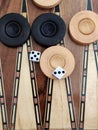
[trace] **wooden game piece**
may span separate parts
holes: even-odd
[[[44,0],[33,0],[34,3],[38,6],[42,8],[46,8],[47,9],[52,8],[59,4],[62,0],[46,0],[48,1]]]
[[[40,61],[40,66],[43,73],[50,78],[55,79],[56,79],[52,74],[52,73],[56,67],[57,68],[59,66],[65,70],[66,72],[66,74],[62,77],[64,78],[70,75],[72,72],[75,66],[75,61],[73,56],[71,52],[66,48],[59,46],[55,46],[51,47],[45,50],[42,54]]]
[[[85,112],[85,115],[84,120],[85,118],[84,124],[84,128],[85,130],[87,129],[94,130],[92,129],[96,130],[95,129],[97,130],[98,128],[98,77],[96,67],[95,58],[93,50],[93,45],[91,45],[89,46],[89,50],[88,65],[88,73],[87,77],[86,96]]]
[[[71,20],[69,25],[69,29],[71,37],[78,43],[83,44],[83,45],[92,43],[97,40],[98,40],[98,15],[92,11],[89,11],[86,10],[82,11],[74,15]]]
[[[0,19],[0,42],[1,40],[3,44],[4,43],[6,46],[13,47],[17,47],[22,45],[26,42],[29,37],[30,33],[30,26],[26,18],[25,18],[21,15],[17,13],[9,13],[5,15]]]
[[[16,124],[15,128],[16,130],[29,129],[27,130],[31,129],[35,130],[37,129],[36,127],[36,123],[35,114],[33,101],[32,90],[31,82],[30,77],[29,65],[28,60],[27,50],[26,43],[23,47],[22,63],[21,66],[22,66],[21,69],[20,82],[19,87],[18,100],[17,107],[16,120]]]
[[[40,15],[34,20],[34,22],[32,24],[31,29],[31,33],[34,40],[39,44],[47,47],[56,45],[64,38],[66,31],[66,26],[64,20],[60,17],[55,14],[51,13],[45,13]]]

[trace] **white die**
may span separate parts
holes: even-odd
[[[32,50],[30,53],[30,57],[29,57],[31,61],[37,62],[41,61],[40,60],[41,53],[38,51]]]
[[[53,71],[52,75],[53,74],[56,78],[60,79],[64,78],[63,77],[66,73],[66,71],[59,66]]]

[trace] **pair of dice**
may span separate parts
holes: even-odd
[[[64,69],[59,66],[51,73],[58,79],[62,79],[62,78],[66,73],[66,71]],[[33,50],[30,52],[30,60],[34,62],[40,62],[41,52]]]

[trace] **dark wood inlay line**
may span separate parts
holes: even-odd
[[[3,125],[2,123],[3,129],[4,130],[4,128],[7,128],[8,126],[7,114],[6,107],[6,103],[5,99],[4,88],[3,77],[1,65],[1,59],[0,62],[0,102],[1,112],[0,110],[2,117],[2,121]]]
[[[96,65],[97,71],[97,75],[98,73],[98,41],[94,43],[93,42],[93,46],[95,58]]]
[[[85,105],[86,101],[85,103],[86,99],[86,93],[87,79],[88,64],[89,49],[89,46],[85,46],[87,47],[84,47],[84,54],[83,69],[82,84],[81,99],[80,115],[80,122],[79,126],[80,130],[84,130],[84,126],[85,114]],[[98,46],[97,42],[94,42],[92,46],[93,46],[93,47],[95,58],[96,65],[97,71],[98,73],[98,59],[97,61],[98,53],[98,49],[97,44]],[[92,0],[87,0],[87,10],[91,10],[92,12],[93,9]]]
[[[17,50],[17,59],[16,66],[16,70],[15,74],[16,72],[14,83],[14,92],[12,104],[12,108],[11,119],[11,129],[15,128],[13,129],[15,129],[16,115],[17,107],[18,93],[19,89],[20,77],[21,68],[22,58],[22,53],[23,47],[19,47]],[[15,102],[16,99],[16,104]],[[21,49],[21,53],[20,51]],[[18,72],[18,76],[17,74]]]
[[[83,67],[83,72],[82,76],[83,74],[82,79],[82,85],[81,98],[80,112],[80,122],[79,127],[81,130],[84,129],[84,122],[85,108],[85,100],[84,101],[82,100],[84,97],[84,100],[86,96],[86,90],[87,80],[87,76],[88,62],[89,48],[89,46],[85,46],[87,47],[84,47],[84,54]],[[85,72],[86,70],[86,74]],[[82,125],[81,126],[81,124],[82,124]]]
[[[50,123],[51,109],[52,98],[53,88],[53,80],[52,79],[48,79],[47,82],[47,89],[48,87],[47,91],[47,95],[46,106],[45,115],[45,119],[44,124],[45,122],[44,127],[45,129],[49,129]]]
[[[18,96],[19,87],[20,77],[21,67],[22,59],[22,55],[23,47],[19,47],[18,49],[17,56],[16,73],[14,88],[14,92],[13,105],[12,110],[11,121],[11,125],[13,125],[10,127],[15,129],[16,117],[17,106]],[[29,39],[26,44],[27,46],[28,59],[30,72],[31,82],[32,87],[32,91],[34,103],[35,112],[36,120],[37,128],[38,130],[40,126],[41,129],[41,121],[40,116],[38,97],[37,91],[35,78],[34,73],[34,65],[29,59],[30,50],[32,49],[31,45],[31,41]],[[23,0],[22,3],[22,11],[23,17],[25,14],[26,18],[28,17],[27,10],[27,4],[25,0]],[[33,75],[34,77],[31,76]],[[36,103],[35,101],[36,99]]]
[[[34,67],[34,63],[33,62],[29,60],[29,53],[30,55],[29,49],[33,50],[32,49],[32,44],[31,46],[32,43],[30,39],[28,43],[27,41],[27,46],[28,58],[30,73],[31,80],[32,90],[33,97],[35,112],[36,120],[37,130],[40,128],[41,130],[42,126],[41,118],[40,111],[39,100],[38,96],[38,92],[36,80],[35,75]],[[33,74],[33,78],[32,76]]]

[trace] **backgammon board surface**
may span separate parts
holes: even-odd
[[[64,79],[58,80],[53,80],[46,77],[42,72],[40,68],[39,63],[31,62],[29,59],[29,55],[31,50],[36,50],[42,53],[46,48],[38,44],[34,41],[31,36],[24,45],[16,48],[12,48],[6,46],[0,42],[0,130],[98,130],[98,43],[97,41],[89,45],[85,45],[85,46],[77,44],[72,40],[69,34],[68,28],[70,20],[74,15],[80,11],[85,10],[91,10],[98,13],[98,0],[63,0],[59,5],[52,9],[42,9],[36,6],[33,2],[33,0],[0,0],[0,18],[8,13],[18,13],[26,17],[31,26],[36,17],[44,13],[53,13],[62,17],[65,22],[66,26],[66,33],[64,38],[59,44],[65,47],[70,50],[73,54],[75,58],[75,68],[72,74],[68,77]]]

